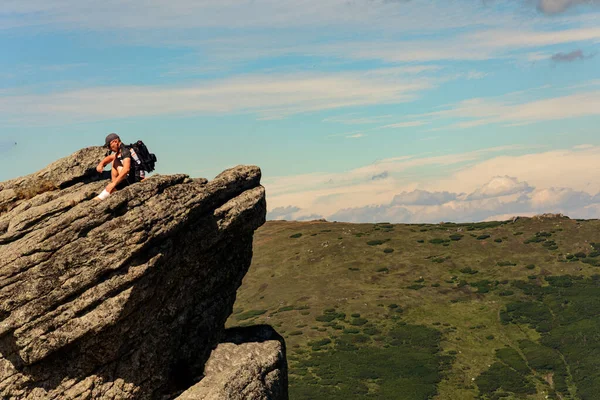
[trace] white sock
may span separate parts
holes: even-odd
[[[110,195],[110,193],[105,190],[107,189],[104,189],[101,194],[100,194],[96,197],[101,200],[103,200],[109,197]]]

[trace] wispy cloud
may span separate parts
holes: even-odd
[[[520,182],[517,178],[504,175],[506,176],[495,176],[485,184],[479,187],[465,198],[468,200],[479,200],[489,198],[499,197],[521,193],[527,193],[533,189],[525,182]]]
[[[386,126],[381,127],[382,129],[395,128],[406,128],[422,126],[428,123],[425,121],[406,121],[408,122],[403,122],[385,125]]]
[[[329,109],[333,109],[351,106],[398,103],[412,100],[422,92],[436,87],[438,81],[425,77],[407,79],[363,73],[341,72],[334,74],[314,74],[246,75],[224,80],[189,84],[184,87],[132,86],[98,87],[57,93],[34,95],[9,95],[0,97],[0,115],[22,124],[35,123],[50,123],[83,120],[95,120],[150,115],[214,113],[254,113],[263,118],[279,118],[294,114]]]
[[[529,15],[519,15],[512,10],[492,6],[483,2],[467,2],[456,0],[437,2],[358,0],[350,2],[345,0],[280,2],[273,0],[208,0],[200,2],[191,0],[173,0],[166,3],[160,0],[148,0],[141,7],[139,3],[108,0],[101,3],[86,0],[28,1],[6,0],[0,10],[0,27],[29,26],[38,29],[68,30],[79,29],[118,32],[125,29],[127,35],[115,34],[115,41],[173,45],[199,48],[212,59],[225,58],[257,58],[296,54],[347,59],[370,59],[397,62],[452,60],[483,60],[506,57],[515,50],[575,42],[598,40],[600,35],[594,25],[556,31],[556,26]],[[584,2],[584,0],[549,0],[540,2],[541,10],[563,10],[570,5]],[[363,31],[368,39],[377,31],[376,38],[352,43],[345,39],[340,41],[341,32]],[[395,32],[438,33],[427,39],[412,39],[410,35],[400,40],[385,40]],[[418,73],[424,69],[432,70],[440,66],[406,66],[404,72]],[[261,34],[260,29],[278,28],[277,36]],[[328,40],[323,40],[323,31],[314,32],[314,27],[327,27]],[[218,33],[206,34],[205,29],[226,28]],[[245,30],[243,34],[235,34],[236,28]],[[381,31],[391,34],[381,36]]]
[[[429,40],[373,41],[356,42],[352,43],[344,42],[312,46],[312,52],[322,55],[327,54],[342,58],[362,60],[382,60],[388,62],[423,62],[457,60],[479,61],[515,57],[522,51],[529,51],[547,46],[572,43],[597,43],[600,39],[600,28],[594,27],[577,28],[533,30],[519,28],[503,29],[480,29],[456,35],[450,35]],[[464,75],[468,79],[479,79],[486,75],[480,72],[474,71]],[[291,50],[302,52],[301,48]]]
[[[125,28],[130,29],[161,28],[172,28],[183,29],[222,26],[238,28],[257,27],[274,27],[329,26],[333,28],[342,24],[358,26],[371,24],[373,20],[379,21],[379,26],[389,26],[398,29],[418,29],[422,31],[429,28],[460,27],[471,24],[470,16],[475,8],[481,10],[480,23],[496,23],[498,19],[486,14],[484,5],[466,4],[453,0],[442,3],[421,3],[401,1],[371,0],[360,0],[349,2],[345,0],[329,0],[325,2],[316,0],[300,0],[292,2],[281,2],[274,0],[207,0],[200,2],[192,0],[172,0],[167,3],[161,0],[148,0],[143,3],[106,0],[101,3],[88,0],[58,0],[50,2],[39,0],[20,1],[16,0],[5,0],[0,11],[0,18],[12,17],[10,26],[33,26],[50,25],[64,29],[80,28],[103,29]],[[431,14],[446,15],[444,19],[426,24]],[[395,24],[400,18],[404,23]]]
[[[44,65],[40,66],[39,69],[45,71],[58,72],[62,72],[78,68],[84,67],[88,65],[87,63],[71,63],[67,64],[62,64]],[[28,68],[35,69],[33,65]]]
[[[489,124],[517,125],[530,124],[543,121],[548,121],[589,116],[600,115],[600,91],[595,90],[576,93],[563,96],[529,101],[523,101],[515,98],[513,94],[497,98],[478,98],[466,100],[454,105],[449,109],[426,114],[431,117],[452,118],[462,119],[463,121],[450,124],[443,129],[453,128],[460,129],[471,128]]]
[[[344,115],[338,115],[330,117],[323,119],[323,122],[327,122],[340,123],[346,125],[374,124],[380,123],[383,121],[388,120],[393,117],[391,115],[369,116],[360,116],[356,114],[346,114]]]

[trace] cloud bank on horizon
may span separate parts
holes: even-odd
[[[0,10],[0,42],[6,54],[0,62],[0,181],[31,172],[78,148],[100,143],[105,133],[116,131],[131,141],[141,138],[160,155],[159,173],[186,173],[210,177],[231,166],[243,163],[260,165],[268,197],[269,219],[412,222],[472,221],[556,211],[578,218],[600,218],[600,134],[600,56],[600,0],[519,0],[510,2],[454,0],[343,0],[282,2],[273,0],[174,0],[170,1],[6,0]],[[6,145],[19,136],[19,147]]]
[[[289,177],[271,179],[266,183],[274,189],[269,199],[274,206],[268,215],[269,219],[301,220],[318,219],[346,222],[436,223],[441,221],[466,222],[489,220],[505,220],[515,216],[528,216],[549,212],[565,214],[573,218],[597,218],[600,210],[600,146],[583,145],[567,150],[525,154],[517,156],[498,156],[500,148],[449,157],[420,157],[398,160],[388,160],[342,174],[298,177],[290,182]],[[426,166],[435,166],[449,171],[436,177],[420,178],[417,173]],[[383,169],[386,173],[386,182],[371,182],[367,175]],[[290,196],[289,184],[295,186],[296,193]],[[295,206],[278,205],[295,201]],[[485,153],[497,153],[488,159]]]

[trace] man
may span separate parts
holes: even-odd
[[[109,149],[113,153],[104,158],[98,165],[96,169],[98,173],[102,173],[106,165],[112,163],[111,174],[111,181],[102,192],[94,199],[103,200],[110,196],[114,191],[140,180],[135,168],[136,162],[132,160],[132,152],[121,141],[119,136],[115,133],[110,133],[105,139],[105,147]]]

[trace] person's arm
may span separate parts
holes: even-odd
[[[120,170],[119,174],[114,182],[111,182],[108,186],[107,184],[106,190],[108,193],[112,193],[117,185],[126,178],[130,171],[131,167],[131,159],[132,158],[128,157],[122,160],[122,162],[123,168]]]
[[[100,173],[103,171],[105,166],[113,162],[115,158],[116,155],[115,154],[111,154],[106,157],[100,162],[96,168],[97,172]]]

